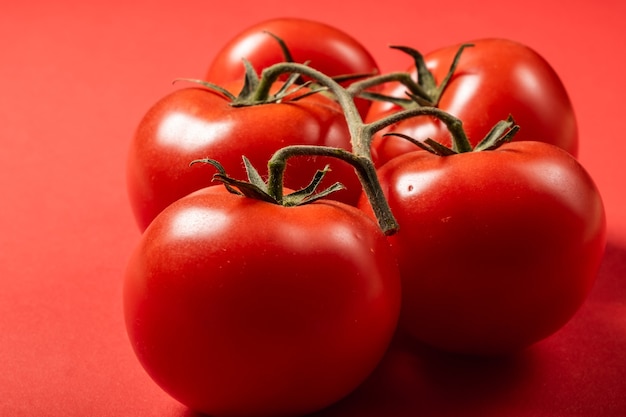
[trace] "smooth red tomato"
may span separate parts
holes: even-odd
[[[573,107],[562,81],[548,62],[534,50],[520,43],[503,39],[481,39],[469,43],[475,45],[464,49],[455,72],[436,106],[460,119],[473,146],[479,142],[497,122],[512,115],[521,128],[514,141],[536,140],[559,146],[576,157],[578,149],[578,129]],[[378,167],[399,154],[414,151],[414,145],[398,137],[382,137],[383,133],[394,132],[405,134],[419,140],[423,140],[429,137],[442,144],[451,145],[451,139],[444,124],[433,118],[419,117],[406,120],[381,131],[374,138],[372,148]],[[438,85],[444,79],[460,46],[454,45],[437,50],[423,56]],[[388,102],[374,102],[366,118],[367,123],[399,110],[398,106]],[[395,83],[388,83],[380,92],[385,95],[406,98],[406,87]],[[407,70],[417,78],[414,65]]]
[[[124,305],[128,335],[138,358],[154,381],[173,397],[194,410],[218,417],[287,416],[303,415],[334,403],[357,387],[378,364],[393,336],[400,308],[400,283],[397,264],[386,239],[375,222],[357,208],[330,200],[322,200],[302,206],[286,207],[227,193],[223,186],[213,186],[188,195],[166,208],[146,230],[129,262],[124,285]]]
[[[368,50],[352,36],[337,28],[321,22],[299,18],[276,18],[257,23],[237,34],[217,52],[209,68],[205,79],[218,85],[243,78],[245,73],[242,58],[247,59],[259,73],[264,68],[285,61],[285,57],[276,39],[265,32],[269,32],[283,40],[296,63],[307,63],[313,68],[331,77],[347,75],[379,74],[378,65]],[[358,99],[354,101],[364,117],[371,102],[366,100]]]
[[[389,240],[398,258],[403,288],[403,300],[400,327],[414,338],[449,351],[474,354],[504,353],[524,348],[554,333],[570,319],[582,304],[593,285],[605,245],[605,216],[601,197],[591,178],[573,156],[558,147],[540,142],[510,142],[496,150],[465,153],[441,157],[422,150],[398,156],[379,169],[380,181],[400,228]],[[362,201],[361,208],[369,210],[367,203]]]
[[[230,101],[220,94],[204,88],[184,88],[173,92],[159,101],[148,111],[139,124],[129,150],[127,166],[127,183],[130,202],[139,227],[143,231],[156,215],[171,203],[195,190],[211,185],[213,171],[210,167],[189,166],[191,161],[202,158],[217,159],[230,175],[239,179],[247,179],[241,156],[246,156],[263,176],[267,173],[267,162],[275,151],[285,146],[298,144],[321,145],[350,149],[350,138],[343,112],[335,101],[320,94],[314,94],[300,100],[241,107],[231,107]],[[362,188],[352,166],[340,160],[322,157],[296,157],[291,159],[285,173],[285,186],[298,190],[309,183],[317,170],[329,164],[332,171],[325,176],[325,184],[342,183],[346,189],[333,194],[332,198],[356,205]],[[241,80],[224,85],[230,91],[240,91]],[[277,82],[273,88],[278,89],[281,83]],[[302,88],[299,93],[308,91]]]

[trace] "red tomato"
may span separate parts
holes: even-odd
[[[521,127],[514,141],[537,140],[559,146],[576,157],[578,148],[578,133],[576,120],[572,105],[562,82],[555,71],[545,59],[529,47],[509,40],[499,39],[484,39],[471,42],[474,46],[464,49],[455,72],[436,106],[460,119],[473,146],[481,140],[497,122],[512,115]],[[411,118],[381,131],[374,138],[372,148],[378,166],[403,153],[414,151],[414,145],[397,137],[382,137],[383,134],[391,131],[408,135],[421,141],[429,137],[442,144],[451,145],[451,139],[444,124],[433,118]],[[438,84],[444,79],[460,45],[454,45],[435,51],[424,56],[426,64]],[[371,122],[399,110],[399,106],[386,102],[373,102],[365,122]],[[385,84],[381,93],[388,96],[405,97],[406,87],[395,83]],[[416,78],[415,65],[407,70]]]
[[[493,151],[472,152],[440,157],[425,151],[417,151],[396,157],[379,169],[381,184],[399,225],[399,231],[389,239],[399,263],[403,289],[403,307],[399,326],[414,338],[449,351],[474,354],[488,354],[508,352],[524,348],[554,333],[571,318],[584,301],[594,282],[605,245],[605,216],[601,198],[591,178],[573,156],[558,147],[540,142],[510,142]],[[362,201],[361,208],[369,210],[366,202]]]
[[[400,290],[397,266],[386,239],[375,223],[357,208],[330,200],[322,200],[302,206],[286,207],[228,193],[222,186],[213,186],[193,193],[175,202],[162,212],[146,230],[128,265],[124,290],[125,317],[130,340],[139,359],[151,377],[169,394],[192,409],[216,416],[287,416],[302,415],[322,408],[338,400],[353,390],[370,374],[384,354],[394,332],[399,312]]]
[[[258,23],[242,31],[229,41],[216,55],[207,72],[206,80],[221,85],[230,81],[242,79],[245,73],[242,58],[247,59],[259,73],[264,68],[286,60],[278,41],[265,32],[269,32],[283,40],[296,63],[308,62],[311,67],[329,76],[374,74],[379,72],[378,65],[368,50],[352,36],[335,27],[316,21],[298,18],[277,18]],[[358,99],[354,101],[364,117],[371,102],[366,100]]]
[[[320,94],[314,94],[300,100],[233,108],[228,99],[217,93],[203,88],[186,88],[175,91],[155,104],[142,119],[130,147],[127,166],[127,179],[129,198],[139,227],[143,231],[156,215],[174,201],[196,190],[210,185],[213,171],[209,168],[189,167],[191,160],[208,157],[220,161],[231,176],[246,179],[242,156],[246,156],[263,176],[266,172],[267,162],[275,151],[283,147],[296,144],[321,145],[350,149],[350,137],[342,110],[335,101]],[[333,198],[355,205],[361,192],[361,185],[351,166],[341,160],[319,157],[297,157],[291,159],[285,174],[285,185],[296,190],[307,185],[316,171],[329,163],[332,170],[326,177],[327,183],[341,182],[347,189],[333,194]],[[239,91],[242,82],[238,81],[224,86],[231,91]],[[273,88],[277,88],[282,84],[278,81]]]

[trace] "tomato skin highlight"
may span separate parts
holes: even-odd
[[[504,354],[522,349],[547,337],[562,327],[579,309],[592,287],[603,255],[606,238],[606,221],[601,197],[591,178],[570,154],[553,145],[531,141],[507,143],[497,150],[467,153],[441,157],[420,150],[394,158],[378,170],[383,190],[400,226],[399,232],[389,238],[399,264],[403,289],[403,298],[400,329],[415,339],[448,351],[481,355]],[[371,214],[367,201],[362,200],[360,207]]]
[[[540,141],[559,146],[576,157],[578,152],[578,129],[574,109],[564,85],[551,65],[540,55],[528,46],[510,40],[489,38],[467,42],[475,45],[464,49],[455,72],[436,107],[460,118],[472,145],[476,145],[496,123],[512,115],[521,128],[514,141]],[[447,146],[451,146],[451,138],[444,124],[433,118],[419,117],[404,121],[382,130],[375,137],[372,144],[372,151],[378,166],[401,154],[413,151],[416,147],[405,140],[395,137],[382,137],[383,133],[394,132],[405,134],[419,140],[430,138]],[[424,55],[425,63],[439,84],[444,79],[455,55],[461,44],[445,47]],[[365,121],[372,122],[399,110],[399,106],[386,102],[373,102]],[[381,94],[397,97],[405,97],[406,88],[398,83],[388,83],[383,88]],[[417,76],[414,65],[407,69],[415,80]]]
[[[247,59],[259,73],[265,68],[277,63],[284,62],[285,58],[278,42],[266,32],[270,32],[284,41],[295,63],[305,63],[331,77],[349,75],[357,75],[376,74],[380,72],[378,65],[368,49],[352,36],[337,28],[321,22],[307,19],[284,17],[262,21],[243,30],[230,39],[215,56],[208,69],[205,79],[219,85],[243,78],[245,71],[242,59]],[[356,104],[363,118],[370,106],[370,100],[356,99]],[[341,85],[350,85],[349,81]]]
[[[129,338],[141,363],[154,381],[173,397],[194,410],[217,416],[294,416],[316,411],[335,402],[353,390],[370,374],[384,354],[395,330],[400,308],[400,287],[397,266],[386,239],[375,223],[355,207],[329,200],[298,207],[283,207],[227,193],[222,186],[213,186],[188,195],[165,209],[146,230],[129,262],[124,287],[124,308]]]
[[[152,106],[140,121],[130,145],[127,160],[127,184],[129,200],[139,228],[143,231],[157,214],[174,201],[194,191],[211,185],[214,171],[211,167],[188,166],[194,159],[207,158],[218,160],[234,178],[243,179],[247,178],[241,156],[246,156],[262,175],[267,175],[267,162],[275,151],[290,144],[321,145],[350,149],[350,138],[345,118],[338,104],[331,99],[317,93],[297,101],[239,107],[232,107],[229,100],[217,93],[204,88],[182,88],[164,97]],[[331,171],[325,177],[324,184],[342,183],[346,189],[333,194],[332,198],[355,205],[361,192],[361,185],[351,165],[337,159],[311,156],[291,158],[285,173],[285,187],[299,189],[309,184],[316,171],[330,165]],[[241,87],[241,81],[224,85],[230,91],[238,91]],[[283,83],[277,82],[273,88],[278,89]]]

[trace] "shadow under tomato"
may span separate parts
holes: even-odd
[[[182,415],[181,413],[181,417],[212,417],[205,414],[202,414],[189,409],[187,409]]]
[[[533,367],[533,356],[531,350],[512,356],[491,358],[460,356],[436,350],[401,337],[397,337],[379,366],[370,377],[354,392],[343,400],[325,410],[311,415],[317,417],[371,417],[456,416],[482,416],[496,404],[507,402],[512,392],[527,381]]]

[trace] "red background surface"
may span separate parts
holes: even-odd
[[[410,63],[405,56],[386,47],[390,44],[406,44],[427,52],[440,46],[487,36],[506,37],[526,43],[542,54],[556,69],[568,89],[578,114],[581,142],[580,159],[597,182],[606,203],[609,232],[608,250],[592,295],[574,319],[558,333],[516,357],[497,361],[475,361],[450,357],[418,348],[414,351],[393,348],[379,369],[356,393],[319,416],[626,416],[626,220],[624,191],[626,142],[623,131],[624,66],[626,4],[620,0],[572,0],[564,4],[535,0],[506,4],[496,1],[473,2],[452,0],[442,3],[388,0],[379,5],[353,7],[357,2],[320,1],[313,3],[241,0],[226,6],[201,0],[113,2],[51,1],[8,2],[0,7],[0,273],[0,416],[135,416],[190,417],[195,415],[162,392],[147,376],[135,358],[126,337],[121,309],[121,286],[126,260],[139,235],[126,200],[124,170],[126,150],[136,124],[150,105],[173,88],[170,81],[178,77],[201,77],[218,48],[238,31],[262,19],[283,15],[308,17],[330,23],[352,34],[369,48],[384,71],[403,69]]]

